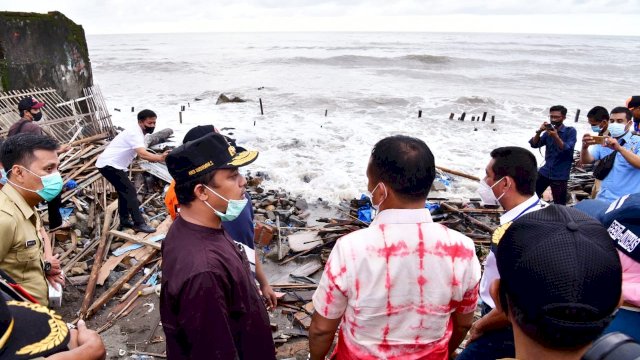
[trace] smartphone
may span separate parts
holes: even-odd
[[[603,136],[591,136],[591,137],[596,144],[604,144],[604,139],[607,137]]]

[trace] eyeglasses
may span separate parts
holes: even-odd
[[[549,115],[549,118],[553,120],[559,120],[563,118],[563,116],[559,115]]]

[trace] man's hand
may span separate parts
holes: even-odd
[[[606,137],[604,141],[604,146],[608,148],[612,149],[616,151],[620,151],[622,147],[619,143],[617,139],[612,137]]]
[[[547,130],[547,125],[549,125],[549,123],[545,121],[546,122],[543,122],[539,129],[540,131],[541,132]]]
[[[277,296],[272,288],[269,284],[264,284],[266,285],[261,285],[260,289],[264,298],[265,298],[266,304],[267,306],[267,310],[271,311],[272,310],[277,306]]]
[[[165,161],[166,159],[166,158],[171,151],[169,150],[166,151],[161,154],[162,160],[160,161]]]
[[[481,337],[484,333],[484,329],[483,331],[482,326],[480,319],[479,321],[474,322],[468,333],[468,343],[470,343],[476,340]]]
[[[61,267],[61,263],[59,259],[59,255],[57,254],[53,256],[48,256],[44,259],[47,261],[51,264],[51,269],[48,274],[51,274],[56,275],[61,273],[62,271]]]
[[[587,149],[589,146],[597,144],[596,143],[596,142],[590,134],[585,134],[582,139],[582,147],[583,149]]]
[[[77,330],[71,330],[70,342],[68,346],[69,350],[52,355],[46,358],[53,360],[65,360],[69,359],[80,360],[104,360],[106,357],[106,350],[101,338],[96,331],[89,330],[83,320],[80,320],[77,325]]]

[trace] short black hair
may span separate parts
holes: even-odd
[[[4,168],[7,172],[16,164],[24,166],[28,168],[35,158],[34,153],[37,150],[55,151],[59,145],[56,140],[46,135],[37,135],[26,133],[20,133],[6,139],[0,148],[0,157]]]
[[[628,121],[632,119],[632,112],[628,108],[619,106],[621,107],[615,107],[615,108],[611,110],[611,114],[623,113],[627,114],[626,115],[627,122]]]
[[[599,122],[606,121],[610,120],[609,119],[609,113],[607,109],[601,106],[594,106],[587,114],[587,118],[590,119],[594,119]]]
[[[533,195],[535,191],[535,186],[537,178],[537,162],[534,155],[526,149],[520,147],[510,146],[497,148],[491,151],[490,155],[495,161],[492,168],[496,180],[506,176],[513,178],[518,192],[523,195]]]
[[[176,182],[175,189],[175,193],[179,204],[183,205],[187,205],[196,199],[194,192],[195,187],[200,184],[203,184],[209,186],[215,186],[213,181],[217,170],[212,171],[185,182]]]
[[[555,105],[550,108],[549,112],[557,111],[561,112],[561,115],[566,118],[567,110],[564,106],[560,105]]]
[[[370,165],[370,175],[375,181],[382,182],[391,187],[398,196],[406,200],[413,200],[426,199],[436,175],[434,157],[426,143],[419,139],[402,135],[397,135],[385,138],[376,143],[371,152]]]
[[[148,118],[157,118],[157,116],[155,112],[151,110],[147,109],[140,111],[137,116],[138,122],[141,122],[147,119]]]

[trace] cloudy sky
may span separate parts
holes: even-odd
[[[421,0],[182,0],[157,0],[153,1],[125,0],[50,0],[8,1],[4,0],[0,9],[10,11],[23,11],[44,12],[58,10],[83,26],[88,34],[192,32],[243,31],[420,31],[537,33],[623,35],[640,36],[640,0]]]

